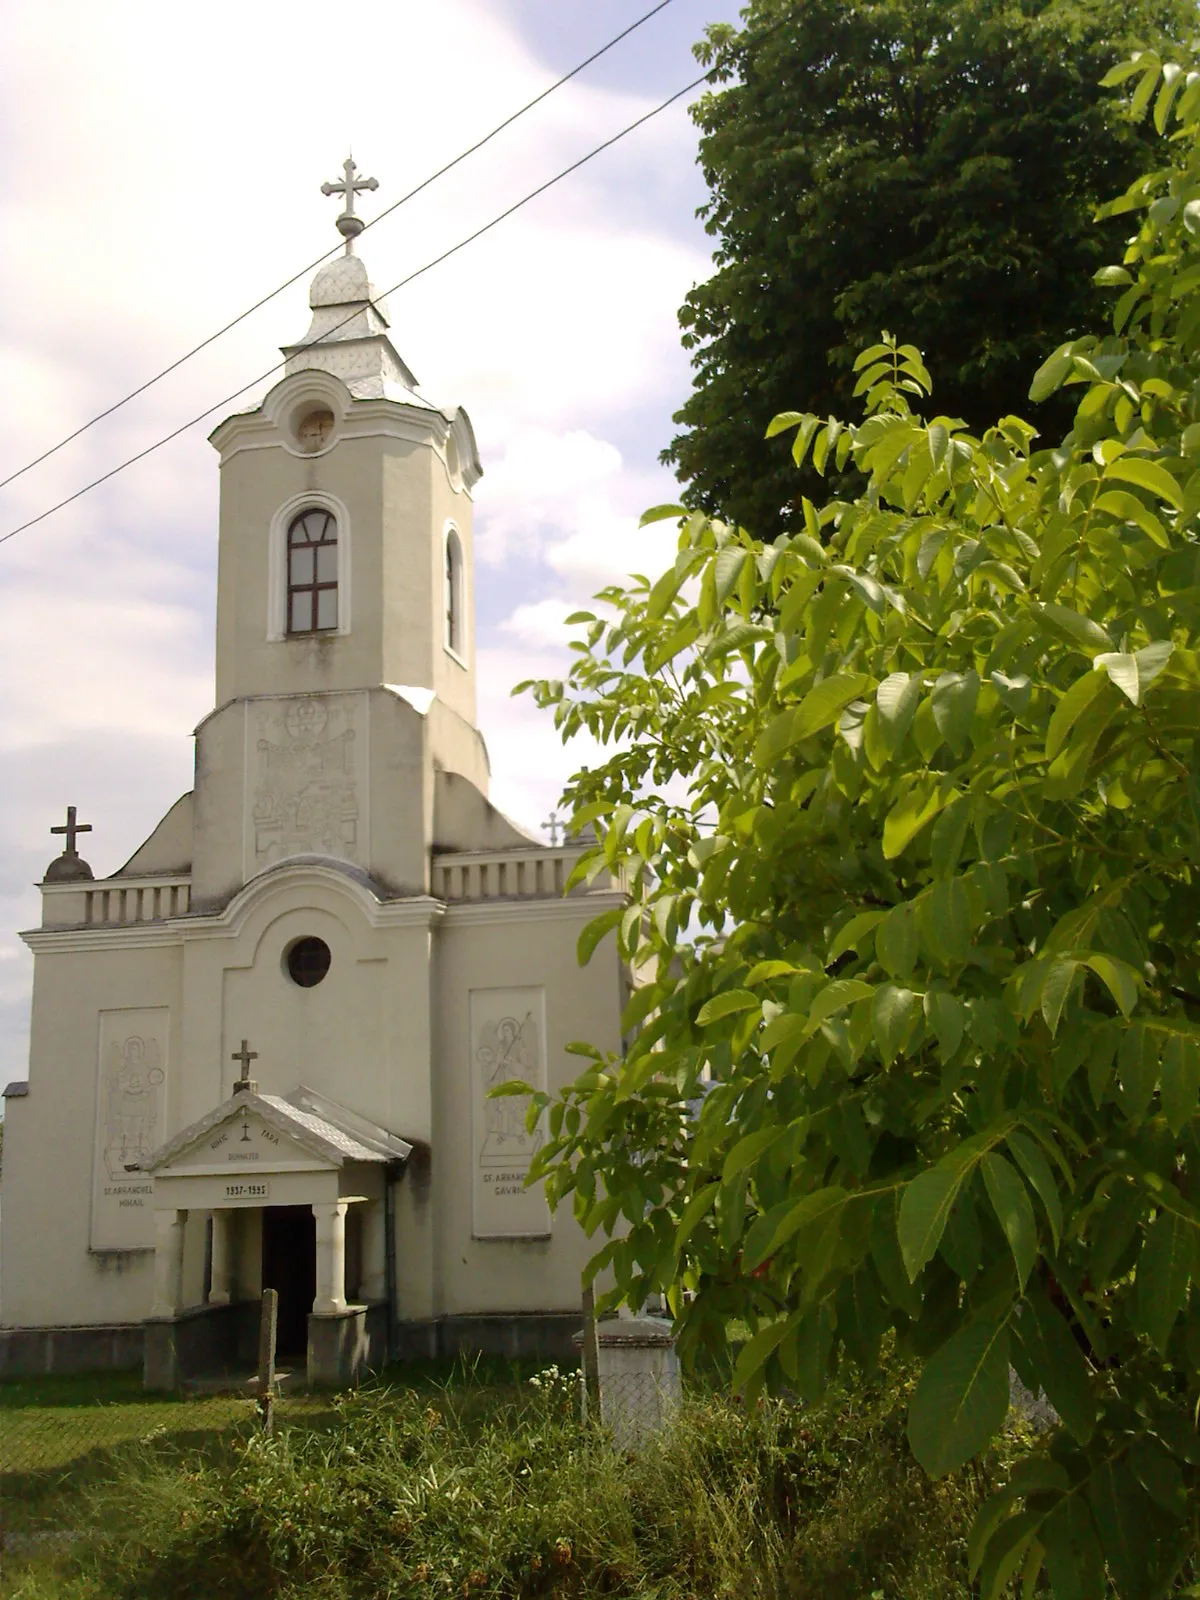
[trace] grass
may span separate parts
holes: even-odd
[[[839,1394],[810,1410],[771,1402],[747,1411],[716,1395],[693,1395],[671,1428],[635,1454],[622,1454],[574,1420],[574,1374],[529,1383],[523,1370],[496,1364],[452,1371],[433,1366],[336,1401],[320,1421],[299,1415],[269,1439],[247,1428],[219,1433],[175,1424],[115,1445],[109,1469],[66,1491],[82,1537],[71,1545],[32,1544],[7,1564],[0,1590],[6,1600],[364,1600],[442,1600],[543,1600],[552,1596],[680,1600],[966,1600],[965,1541],[981,1486],[972,1474],[932,1484],[912,1462],[903,1439],[905,1384],[897,1380]],[[170,1406],[137,1397],[129,1410],[170,1417]],[[92,1400],[101,1409],[124,1409],[112,1392]],[[0,1392],[0,1429],[16,1407]],[[64,1390],[62,1408],[88,1404]]]

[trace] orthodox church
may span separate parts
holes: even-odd
[[[210,436],[221,468],[214,708],[195,730],[195,782],[120,870],[99,880],[82,856],[74,807],[42,884],[42,926],[23,935],[35,956],[29,1077],[5,1089],[0,1373],[144,1363],[148,1384],[170,1388],[200,1368],[243,1364],[256,1344],[261,1289],[278,1290],[280,1352],[318,1381],[341,1382],[387,1360],[471,1350],[563,1353],[579,1321],[580,1272],[592,1249],[572,1218],[523,1181],[543,1134],[527,1131],[523,1098],[489,1098],[489,1089],[514,1077],[551,1089],[575,1075],[570,1040],[617,1050],[628,978],[608,940],[582,970],[575,945],[584,924],[623,899],[611,877],[563,893],[579,844],[540,844],[488,803],[488,755],[476,721],[471,490],[482,472],[468,415],[431,404],[390,339],[388,314],[355,250],[359,180],[346,162],[339,225],[346,251],[317,272],[310,289],[311,325],[261,406],[226,418]]]

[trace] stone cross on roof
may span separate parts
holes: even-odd
[[[364,229],[366,224],[355,212],[355,195],[360,192],[377,190],[379,181],[373,177],[362,179],[355,179],[356,165],[351,155],[343,164],[344,176],[342,182],[324,182],[320,191],[326,196],[337,194],[345,197],[345,208],[336,220],[336,227],[345,240],[345,254],[353,255],[353,241]]]
[[[65,834],[64,854],[77,854],[76,838],[79,833],[92,831],[92,825],[77,823],[77,808],[73,805],[68,805],[65,825],[52,826],[50,830],[53,835]]]
[[[556,811],[551,810],[549,818],[540,825],[549,831],[551,847],[558,844],[558,831],[563,826],[558,817]]]
[[[250,1061],[257,1059],[259,1053],[249,1050],[247,1041],[244,1037],[241,1042],[240,1051],[232,1053],[231,1060],[241,1063],[242,1071],[234,1086],[235,1092],[243,1091],[256,1092],[257,1085],[249,1076]]]
[[[44,879],[45,883],[63,883],[75,881],[92,880],[93,874],[90,865],[80,857],[77,847],[77,836],[81,833],[92,831],[91,825],[78,823],[76,806],[68,806],[65,824],[51,827],[50,832],[55,835],[65,835],[63,852],[47,868]]]

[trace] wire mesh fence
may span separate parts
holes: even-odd
[[[263,1425],[256,1397],[239,1392],[159,1397],[143,1393],[138,1373],[7,1382],[0,1386],[0,1548],[11,1547],[32,1535],[48,1536],[69,1531],[73,1507],[81,1505],[90,1489],[122,1473],[149,1454],[167,1457],[198,1452],[214,1459]],[[300,1392],[275,1399],[274,1427],[324,1427],[334,1419],[330,1397]]]

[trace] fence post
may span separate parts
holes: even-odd
[[[601,1403],[598,1348],[593,1285],[589,1282],[582,1288],[582,1313],[583,1317],[582,1358],[585,1398],[585,1416],[597,1425],[601,1420]]]
[[[268,1434],[272,1433],[275,1392],[275,1367],[277,1328],[278,1296],[276,1289],[266,1288],[262,1294],[260,1326],[258,1376],[259,1408],[263,1429]]]

